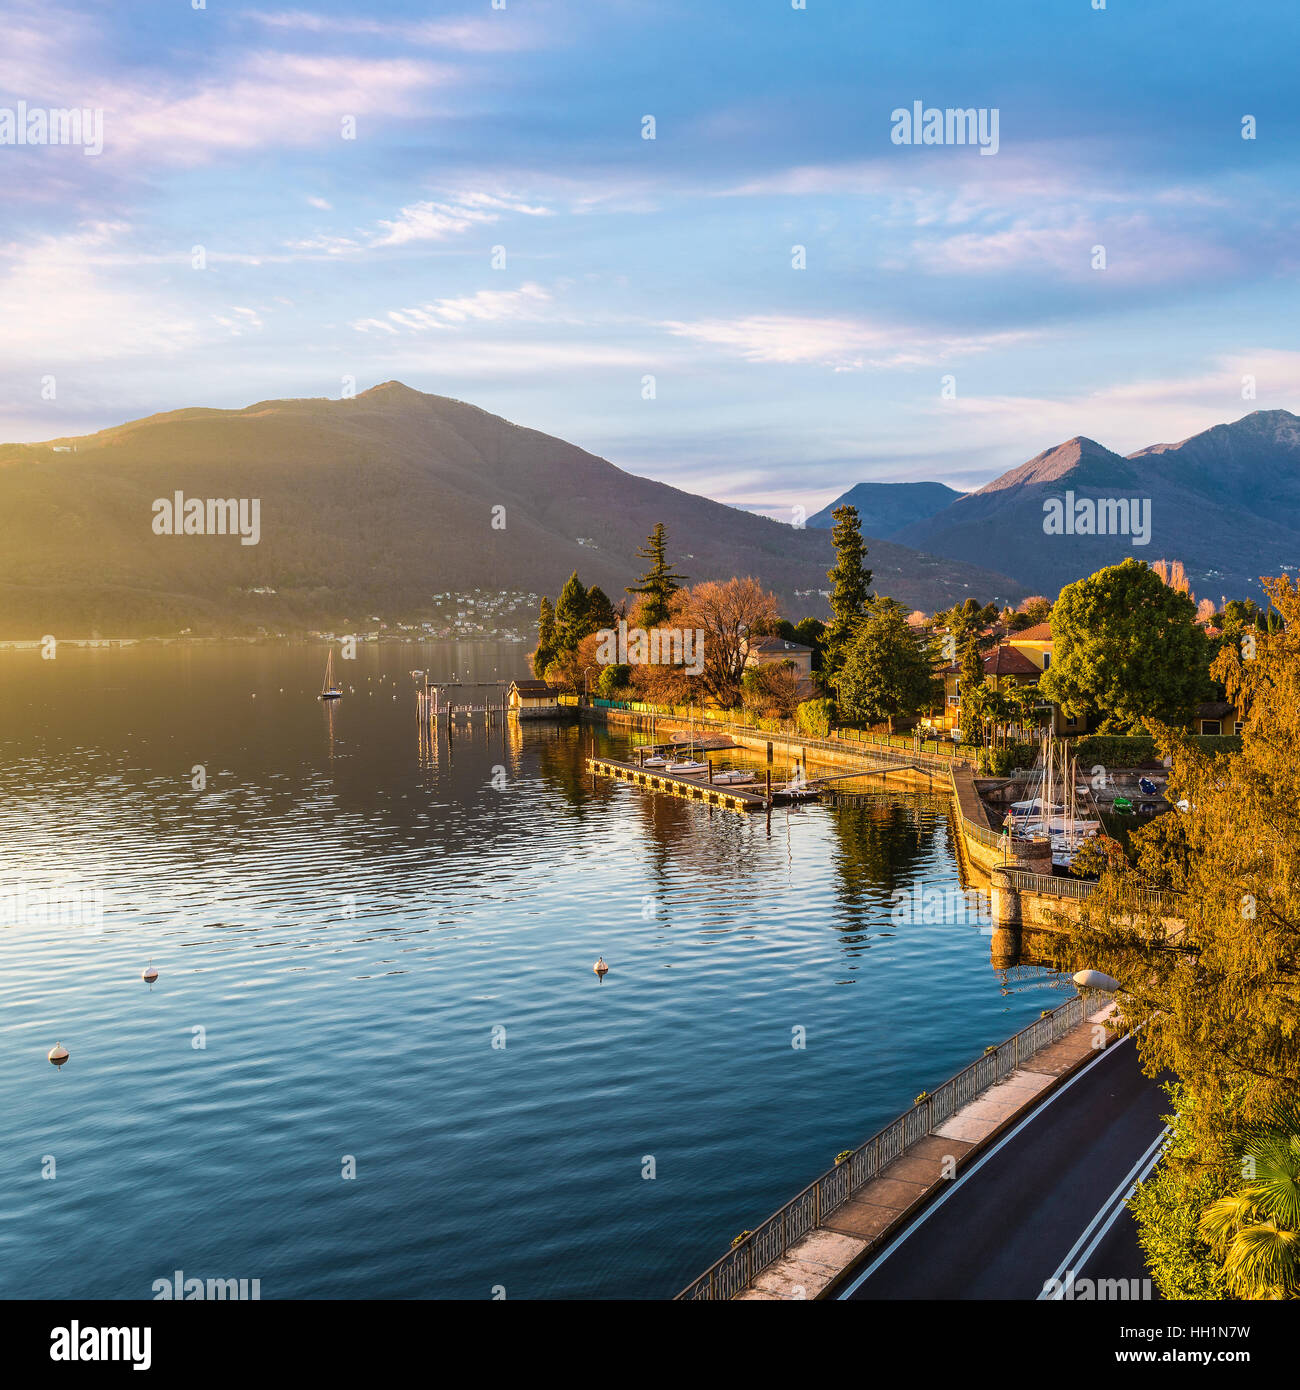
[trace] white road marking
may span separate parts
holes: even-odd
[[[981,1157],[952,1183],[944,1194],[928,1207],[884,1249],[856,1279],[838,1295],[837,1301],[847,1300],[875,1271],[900,1246],[968,1180],[1061,1096],[1094,1067],[1133,1040],[1131,1033],[1101,1052],[1037,1106],[991,1149]]]
[[[1062,1301],[1073,1284],[1076,1273],[1082,1268],[1125,1208],[1125,1203],[1158,1162],[1171,1131],[1167,1126],[1103,1204],[1069,1253],[1038,1295],[1037,1300]],[[1078,1259],[1077,1264],[1073,1262],[1081,1247],[1109,1210],[1109,1216]],[[1049,1285],[1057,1285],[1055,1292],[1049,1292]]]

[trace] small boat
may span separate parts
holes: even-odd
[[[641,767],[648,767],[663,768],[667,767],[668,759],[658,754],[642,759]]]
[[[333,651],[331,646],[328,654],[326,670],[321,691],[317,698],[324,700],[340,699],[343,692],[334,685],[333,664]]]
[[[1116,796],[1112,803],[1112,809],[1115,813],[1126,815],[1133,813],[1132,803],[1127,798],[1120,796]]]
[[[712,779],[715,784],[732,785],[753,782],[756,778],[756,773],[740,770],[715,771]]]
[[[687,759],[667,763],[664,770],[669,773],[678,775],[693,776],[708,772],[708,764],[697,760]]]
[[[1138,783],[1139,788],[1142,793],[1147,796],[1155,795],[1157,791],[1157,786],[1152,780],[1146,777],[1140,777]]]

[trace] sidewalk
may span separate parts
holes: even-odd
[[[802,1240],[757,1276],[752,1285],[736,1296],[738,1300],[793,1300],[818,1298],[867,1252],[887,1239],[947,1181],[956,1176],[999,1135],[1033,1109],[1043,1096],[1097,1053],[1099,1035],[1107,1046],[1118,1038],[1097,1028],[1116,1009],[1113,1003],[1103,1007],[1061,1039],[1035,1052],[1024,1066],[982,1092],[928,1135],[910,1146]]]

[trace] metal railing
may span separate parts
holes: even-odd
[[[1099,885],[1094,881],[1037,874],[1030,871],[1008,867],[1004,869],[1018,889],[1039,894],[1080,899],[1087,899]],[[1125,888],[1125,892],[1133,897],[1142,909],[1158,911],[1168,911],[1177,909],[1180,894],[1170,891],[1141,888]]]
[[[914,1142],[926,1136],[986,1088],[1004,1079],[1033,1053],[1058,1040],[1084,1020],[1091,1005],[1077,995],[1057,1009],[1041,1017],[961,1071],[877,1133],[759,1225],[675,1297],[686,1301],[731,1299],[852,1196]]]

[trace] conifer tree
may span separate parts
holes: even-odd
[[[629,594],[641,595],[643,601],[640,614],[641,625],[647,628],[660,626],[668,621],[673,595],[682,588],[688,577],[674,571],[667,560],[666,526],[661,522],[656,524],[644,547],[637,551],[638,558],[650,561],[650,566],[640,582],[627,588]]]

